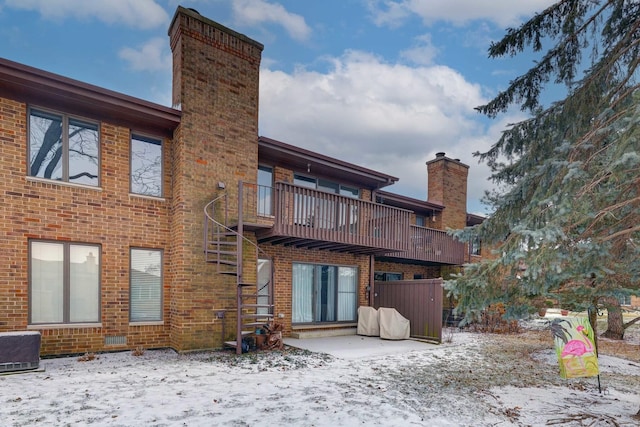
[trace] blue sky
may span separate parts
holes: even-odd
[[[515,26],[555,1],[549,0],[219,0],[0,0],[0,57],[165,105],[171,105],[171,60],[167,31],[177,5],[194,8],[201,14],[265,44],[260,79],[260,134],[399,177],[401,181],[386,190],[426,200],[426,163],[440,151],[469,165],[468,211],[480,214],[488,213],[480,201],[485,190],[491,187],[488,168],[471,155],[476,151],[486,151],[507,125],[525,117],[517,110],[489,121],[473,109],[486,102],[532,65],[533,57],[489,59],[486,52],[491,41],[501,38],[506,28]]]

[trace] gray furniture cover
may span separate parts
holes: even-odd
[[[396,309],[380,307],[378,310],[378,317],[380,332],[380,336],[382,339],[397,340],[408,339],[410,336],[410,321],[401,315]]]
[[[372,307],[368,306],[360,306],[358,309],[358,315],[357,334],[367,336],[379,336],[380,332],[378,318],[378,313],[376,309]]]

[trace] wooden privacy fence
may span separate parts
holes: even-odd
[[[442,278],[428,279],[393,281],[374,282],[374,308],[386,307],[395,308],[401,315],[410,320],[410,333],[411,337],[433,340],[441,343],[442,337],[443,282]]]

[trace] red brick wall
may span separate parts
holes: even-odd
[[[222,322],[214,317],[217,310],[232,310],[235,306],[235,277],[218,274],[215,266],[205,264],[202,249],[202,241],[204,221],[203,210],[204,205],[221,193],[217,183],[224,183],[227,191],[231,218],[237,217],[238,182],[242,180],[256,183],[257,178],[258,102],[259,68],[262,46],[190,10],[178,8],[169,32],[174,64],[174,105],[180,106],[182,113],[181,125],[174,138],[173,162],[174,196],[172,202],[171,243],[172,263],[170,271],[171,283],[171,346],[179,350],[193,350],[222,346]]]
[[[384,272],[403,273],[403,280],[414,280],[414,275],[418,274],[422,275],[424,279],[429,279],[441,277],[440,267],[436,266],[426,266],[400,263],[386,262],[376,260],[374,266],[375,271]]]
[[[0,212],[0,253],[4,254],[0,267],[0,331],[35,329],[43,332],[42,354],[74,353],[126,348],[136,345],[147,347],[165,347],[169,345],[168,322],[169,315],[168,282],[164,284],[164,324],[147,326],[129,325],[129,247],[134,246],[165,249],[165,277],[168,272],[169,211],[172,189],[169,155],[165,156],[165,199],[151,199],[129,195],[129,163],[130,129],[100,122],[100,159],[102,166],[100,172],[100,189],[61,184],[54,181],[27,179],[27,105],[0,97],[0,139],[2,146],[0,161],[0,199],[3,208]],[[77,242],[101,245],[101,325],[34,327],[28,326],[28,239],[40,239]],[[104,346],[104,336],[127,336],[127,344],[123,346]],[[171,144],[165,140],[165,151],[170,154]],[[88,117],[99,122],[99,117]]]
[[[358,305],[368,305],[366,294],[366,288],[369,284],[369,256],[324,251],[300,249],[289,246],[275,246],[267,244],[260,247],[274,260],[274,302],[275,306],[274,311],[277,320],[285,325],[285,335],[291,334],[292,304],[292,264],[295,262],[347,266],[353,266],[358,268]],[[278,317],[280,313],[284,315],[282,318]]]
[[[436,159],[427,162],[428,172],[428,201],[444,205],[445,207],[442,212],[436,216],[436,221],[431,223],[430,227],[441,229],[453,228],[454,229],[463,229],[466,225],[467,203],[467,186],[468,166],[457,160],[451,159],[443,155],[435,157]]]

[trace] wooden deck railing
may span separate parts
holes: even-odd
[[[275,221],[274,228],[275,233],[307,239],[319,240],[368,247],[388,248],[392,250],[402,250],[408,237],[410,212],[405,210],[382,205],[362,200],[279,182],[275,185],[274,210]]]
[[[261,236],[272,238],[277,236],[365,248],[379,248],[378,253],[394,257],[451,264],[462,264],[464,260],[464,245],[456,241],[444,231],[410,225],[410,211],[389,206],[299,186],[283,182],[277,182],[274,188],[250,183],[241,183],[240,190],[242,194],[244,218],[245,223],[268,225],[268,229],[261,231]]]
[[[444,231],[412,225],[410,227],[410,237],[407,250],[402,252],[395,252],[386,254],[386,256],[408,259],[459,265],[464,263],[465,247],[463,243],[456,240]]]

